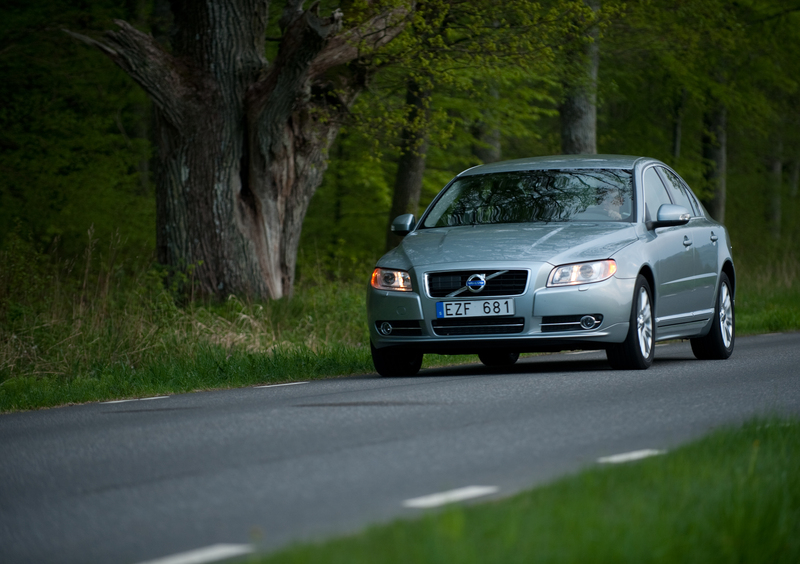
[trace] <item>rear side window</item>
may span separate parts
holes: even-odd
[[[707,216],[707,212],[692,190],[685,183],[684,185],[687,193],[699,217]]]
[[[653,166],[645,171],[644,176],[645,208],[645,221],[653,221],[657,219],[657,212],[660,206],[664,204],[671,204],[672,202],[662,181]]]
[[[699,216],[698,210],[688,192],[688,190],[678,177],[670,171],[664,168],[660,168],[660,171],[665,179],[672,197],[676,204],[682,206],[691,211],[693,216]]]

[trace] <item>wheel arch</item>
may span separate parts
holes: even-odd
[[[644,265],[640,270],[638,274],[644,277],[647,281],[650,288],[652,304],[654,314],[655,314],[657,301],[658,300],[655,283],[655,280],[653,272],[649,265]]]
[[[736,282],[735,270],[731,261],[730,260],[726,260],[722,267],[721,272],[724,272],[727,276],[730,282],[731,286],[731,291],[735,299],[736,294],[737,280]]]

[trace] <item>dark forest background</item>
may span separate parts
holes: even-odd
[[[692,1],[678,2],[630,2],[624,5],[604,5],[598,37],[599,69],[597,84],[597,152],[656,156],[673,166],[707,202],[713,195],[706,170],[713,165],[704,154],[704,136],[709,136],[708,114],[717,104],[726,107],[727,195],[723,216],[742,259],[757,266],[760,258],[775,259],[798,248],[797,201],[800,160],[800,94],[797,83],[800,66],[800,15],[781,2]],[[141,89],[99,52],[68,36],[63,29],[99,37],[119,17],[158,37],[168,37],[171,17],[167,3],[130,0],[126,2],[43,0],[32,2],[4,2],[0,49],[0,247],[7,248],[12,239],[24,241],[40,254],[57,253],[61,258],[82,257],[91,237],[102,246],[115,245],[116,263],[139,269],[153,262],[155,241],[154,158],[151,103]],[[533,32],[550,35],[547,50],[510,62],[486,60],[445,69],[454,59],[418,52],[429,76],[427,112],[412,125],[425,135],[423,171],[419,211],[456,172],[485,161],[559,153],[562,149],[559,109],[571,71],[565,39],[558,31],[566,23],[555,21]],[[407,58],[378,72],[356,103],[329,154],[329,168],[311,204],[303,228],[298,270],[301,281],[322,269],[329,275],[363,277],[386,248],[385,236],[409,114],[407,86],[423,64]]]

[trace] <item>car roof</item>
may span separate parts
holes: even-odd
[[[550,156],[536,157],[512,160],[480,165],[461,172],[458,176],[462,176],[531,170],[598,169],[623,169],[632,170],[639,161],[646,161],[661,162],[654,159],[648,159],[644,157],[621,155],[556,155]]]

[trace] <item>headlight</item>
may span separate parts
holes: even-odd
[[[559,286],[576,285],[599,282],[609,278],[617,271],[615,260],[604,260],[601,261],[571,264],[559,266],[553,269],[549,275],[547,285],[548,287]]]
[[[381,290],[404,291],[412,291],[411,279],[408,273],[404,271],[379,268],[375,268],[372,275],[371,282],[372,287]]]

